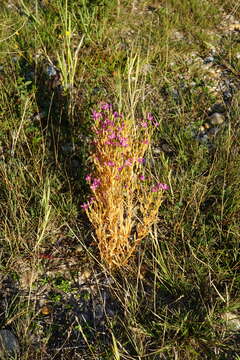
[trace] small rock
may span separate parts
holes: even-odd
[[[227,102],[231,100],[232,98],[232,93],[229,91],[227,90],[223,92],[223,98],[225,102]]]
[[[92,275],[92,273],[90,269],[85,269],[79,273],[79,277],[78,278],[79,284],[81,284],[81,285],[85,283],[90,280],[90,279]]]
[[[149,6],[146,7],[146,10],[150,12],[154,12],[158,10],[157,7],[149,5]]]
[[[4,330],[0,330],[0,358],[2,359],[6,359],[6,356],[16,356],[20,351],[20,347],[17,339],[15,336],[11,331],[3,329]]]
[[[47,116],[47,113],[44,111],[40,112],[39,112],[35,114],[31,117],[31,120],[35,121],[39,121],[43,119]]]
[[[240,317],[238,315],[231,312],[227,312],[221,315],[222,319],[225,321],[228,328],[233,331],[239,331],[240,329]]]
[[[152,65],[147,63],[143,65],[142,70],[143,74],[145,74],[145,75],[151,72],[152,70]]]
[[[209,118],[211,125],[215,126],[216,125],[221,125],[225,120],[225,118],[223,114],[215,112],[215,113],[212,114]]]
[[[180,104],[181,103],[181,99],[179,91],[177,89],[173,89],[171,92],[171,95],[173,99],[176,103],[176,104]]]
[[[196,140],[203,144],[207,144],[209,140],[208,135],[205,133],[201,133],[201,132],[196,136]]]
[[[74,147],[73,144],[69,143],[65,144],[61,146],[63,152],[66,153],[72,153],[74,151]]]
[[[75,248],[75,252],[78,253],[82,253],[84,251],[84,247],[80,244]]]
[[[219,127],[213,126],[215,127],[210,128],[207,133],[209,137],[210,136],[215,136],[219,131],[220,130]]]
[[[215,103],[211,108],[210,110],[212,114],[215,113],[224,113],[226,110],[226,108],[224,104],[219,102],[220,103]]]
[[[51,64],[50,64],[46,67],[46,71],[45,69],[47,75],[50,77],[53,77],[57,75],[57,72],[55,67]]]
[[[174,31],[172,34],[171,38],[173,39],[171,40],[179,41],[184,40],[185,36],[182,32],[178,31]]]
[[[205,58],[204,58],[203,62],[204,60],[204,64],[207,64],[215,62],[214,61],[214,57],[213,56],[209,56]]]
[[[229,29],[231,31],[240,31],[240,23],[233,23],[235,24],[230,24]]]

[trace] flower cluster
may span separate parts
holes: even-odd
[[[93,123],[92,128],[94,136],[91,153],[92,165],[93,169],[85,178],[95,196],[81,206],[86,212],[95,229],[98,246],[102,260],[110,267],[120,266],[127,262],[136,249],[137,244],[148,234],[153,223],[157,220],[158,212],[163,196],[162,190],[168,190],[169,186],[160,182],[152,186],[152,176],[146,176],[147,166],[146,156],[151,140],[153,129],[160,125],[149,112],[145,119],[136,121],[130,116],[125,117],[114,110],[112,105],[103,103],[92,114]]]
[[[90,197],[92,198],[88,201],[82,204],[81,203],[81,208],[84,208],[82,209],[87,210],[92,203],[93,203],[94,199],[94,197]]]
[[[154,117],[151,113],[148,113],[147,115],[147,119],[143,120],[141,119],[139,122],[140,127],[145,128],[146,128],[152,125],[155,127],[158,127],[159,126],[159,122],[156,121]]]
[[[169,186],[167,184],[161,183],[157,183],[156,185],[152,187],[151,191],[154,192],[156,192],[160,190],[169,190]]]

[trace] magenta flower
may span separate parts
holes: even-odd
[[[85,203],[84,202],[81,206],[81,209],[82,207],[85,211],[89,206],[90,205],[89,202]]]
[[[148,113],[147,116],[147,120],[149,121],[153,121],[154,119],[153,115],[150,113]]]
[[[118,168],[118,171],[121,172],[122,171],[124,167],[122,166]]]
[[[157,183],[154,187],[152,187],[151,191],[153,192],[157,192],[159,190],[168,190],[169,188],[170,187],[166,184],[161,183]]]
[[[102,181],[98,178],[94,178],[93,184],[95,185],[99,185],[101,182]]]
[[[123,121],[120,128],[119,126],[117,129],[120,133],[123,129],[124,129],[125,125]]]
[[[128,142],[127,144],[126,140],[122,140],[120,143],[121,146],[123,147],[127,147],[128,146]]]
[[[91,197],[90,200],[85,203],[82,204],[81,207],[82,208],[85,210],[87,210],[90,205],[92,204],[95,199],[94,197]]]
[[[112,108],[112,105],[107,103],[106,103],[102,105],[101,108],[103,110],[108,110]]]
[[[156,121],[154,117],[151,113],[148,113],[147,116],[147,120],[152,122],[152,124],[156,127],[160,126],[159,125],[159,122]]]
[[[140,163],[144,163],[145,161],[145,159],[143,158],[139,158],[136,160]]]
[[[115,162],[111,161],[107,161],[106,163],[105,161],[105,165],[112,167],[114,167],[115,166]]]
[[[140,123],[141,127],[146,128],[148,127],[148,125],[146,121],[144,121]]]
[[[159,183],[156,185],[158,188],[158,189],[165,190],[169,190],[169,186],[167,184]]]
[[[97,186],[98,188],[101,182],[101,180],[99,179],[94,178],[92,185],[90,186],[92,190],[96,190],[97,188]]]
[[[109,119],[106,119],[106,125],[113,127],[115,125],[114,122]]]
[[[127,147],[128,145],[128,141],[127,143],[128,139],[124,137],[118,136],[119,142],[120,145],[124,147]]]
[[[113,132],[107,137],[110,139],[115,139],[116,138],[116,134]]]
[[[93,112],[92,116],[94,120],[96,120],[102,117],[102,113],[100,112],[93,111]]]
[[[133,162],[133,159],[130,158],[126,160],[125,161],[124,165],[127,166],[131,166]]]
[[[99,124],[102,129],[106,129],[108,126],[108,125],[107,121],[101,121],[100,124]]]
[[[144,175],[140,175],[139,178],[140,180],[144,181],[145,180],[145,176]]]
[[[123,116],[116,111],[113,113],[114,118],[117,119],[115,118],[120,118]]]

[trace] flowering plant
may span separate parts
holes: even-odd
[[[154,126],[159,126],[151,114],[147,114],[147,119],[136,121],[130,117],[126,117],[113,110],[111,104],[101,104],[98,111],[93,111],[93,122],[92,129],[94,136],[91,158],[93,163],[93,172],[85,177],[90,186],[93,196],[88,202],[81,205],[86,212],[90,221],[94,226],[101,258],[110,268],[121,266],[126,264],[135,251],[137,246],[143,238],[147,236],[153,224],[157,219],[158,211],[163,199],[163,191],[168,189],[168,185],[160,183],[151,184],[151,178],[146,176],[145,157],[151,143],[151,138]]]

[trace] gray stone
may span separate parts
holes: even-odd
[[[224,113],[226,111],[226,107],[225,104],[224,104],[220,102],[218,103],[216,103],[212,106],[211,111],[213,113]]]
[[[46,73],[49,77],[53,77],[57,75],[57,72],[55,68],[52,64],[50,64],[46,67],[45,71]]]
[[[239,331],[240,329],[240,319],[239,315],[236,314],[232,312],[227,312],[221,315],[222,318],[225,322],[228,329],[234,331]]]
[[[223,92],[223,97],[225,102],[227,102],[231,100],[232,98],[232,93],[229,91],[227,90]]]
[[[20,350],[19,344],[17,339],[13,333],[11,331],[3,329],[4,330],[0,330],[0,359],[2,360],[6,359],[11,356],[15,356],[19,354]]]
[[[213,56],[209,56],[205,58],[204,59],[204,64],[208,64],[214,62],[214,57]]]
[[[225,119],[224,115],[220,113],[214,112],[216,113],[213,113],[210,117],[209,116],[210,124],[214,126],[217,125],[222,125],[220,124],[224,123]]]

